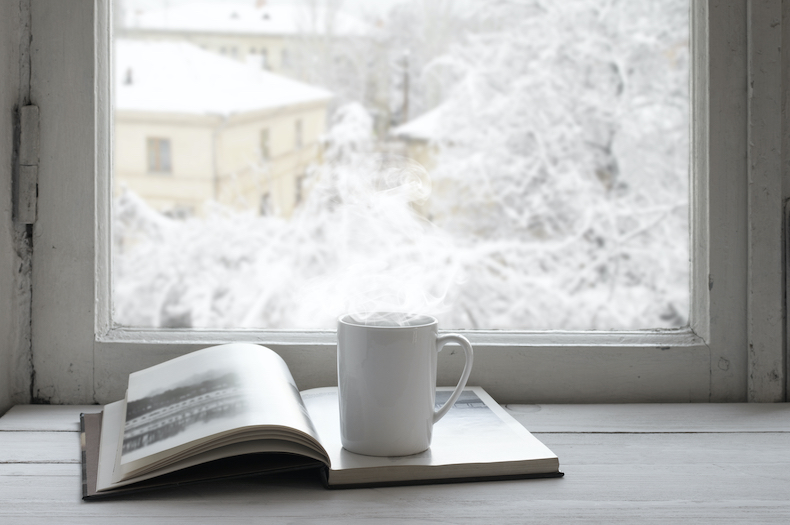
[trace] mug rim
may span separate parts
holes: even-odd
[[[406,314],[402,312],[367,312],[366,315],[402,315],[413,316],[414,320],[410,321],[406,324],[368,324],[354,319],[353,314],[347,313],[338,317],[338,323],[352,327],[376,329],[404,329],[428,327],[438,324],[438,320],[434,317],[426,314]]]

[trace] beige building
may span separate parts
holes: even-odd
[[[435,165],[437,152],[435,142],[440,124],[446,109],[446,105],[440,105],[418,117],[390,130],[389,137],[399,143],[404,155],[418,162],[430,171]]]
[[[371,28],[364,22],[355,17],[334,9],[294,2],[295,5],[266,5],[265,1],[248,0],[243,3],[206,3],[199,5],[178,5],[153,9],[130,9],[123,12],[122,29],[124,37],[145,40],[174,40],[190,42],[206,50],[280,74],[294,74],[293,57],[310,37],[363,37],[371,33]]]
[[[302,178],[308,165],[320,159],[319,139],[326,130],[327,108],[331,95],[328,91],[242,64],[183,42],[141,41],[118,39],[115,45],[115,144],[114,155],[116,192],[129,188],[157,209],[175,215],[200,213],[206,201],[214,201],[237,208],[289,216],[300,199]]]

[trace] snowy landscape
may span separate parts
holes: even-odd
[[[403,1],[372,13],[357,6],[347,13],[340,1],[293,1],[314,14],[312,30],[292,28],[293,47],[279,73],[332,95],[316,155],[298,174],[293,211],[278,213],[262,207],[248,209],[208,199],[198,212],[178,215],[158,209],[116,177],[113,207],[113,320],[120,326],[186,328],[333,329],[339,315],[349,312],[389,311],[434,314],[443,329],[560,330],[628,330],[684,327],[689,321],[689,80],[688,1],[563,0]],[[221,7],[241,19],[268,16],[266,2],[177,4],[199,10]],[[157,9],[153,2],[137,3],[115,2],[123,17],[115,20],[129,27]],[[250,163],[248,178],[271,168],[268,154]],[[231,85],[225,95],[228,107],[242,101]],[[256,67],[248,56],[235,57],[240,67]],[[354,31],[332,33],[332,19]],[[255,106],[254,93],[243,91],[243,104]],[[215,105],[197,101],[203,113]],[[264,89],[259,108],[268,108]]]

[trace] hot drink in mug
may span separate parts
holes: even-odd
[[[441,419],[455,402],[465,386],[473,365],[473,351],[468,339],[456,334],[438,335],[438,323],[435,318],[425,315],[379,313],[364,315],[344,315],[338,319],[338,381],[341,436],[343,447],[351,452],[375,456],[398,456],[416,454],[429,448],[434,424]],[[465,350],[466,362],[459,383],[447,402],[438,410],[434,409],[437,371],[437,354],[447,343],[457,343]]]

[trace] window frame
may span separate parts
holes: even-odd
[[[559,332],[463,331],[475,347],[475,365],[469,383],[484,386],[499,402],[548,403],[658,402],[784,400],[787,376],[784,337],[784,285],[781,235],[764,242],[754,236],[754,230],[782,231],[782,170],[768,165],[761,180],[747,165],[747,156],[761,155],[781,164],[781,155],[770,149],[782,99],[761,94],[782,64],[760,64],[756,57],[777,44],[776,5],[757,9],[743,1],[692,0],[692,49],[691,256],[691,325],[685,329],[623,332]],[[30,0],[33,37],[37,44],[31,51],[31,100],[41,108],[38,220],[34,227],[32,325],[33,394],[52,403],[107,403],[123,396],[128,373],[209,345],[239,340],[265,344],[285,358],[300,389],[336,384],[336,336],[334,331],[210,330],[153,330],[121,328],[111,325],[108,281],[111,275],[109,207],[111,154],[110,8],[103,0]],[[448,347],[439,357],[439,384],[454,384],[463,366],[463,355]],[[756,128],[770,144],[756,153],[746,147]],[[756,107],[771,125],[750,126]],[[779,380],[758,381],[778,372]]]

